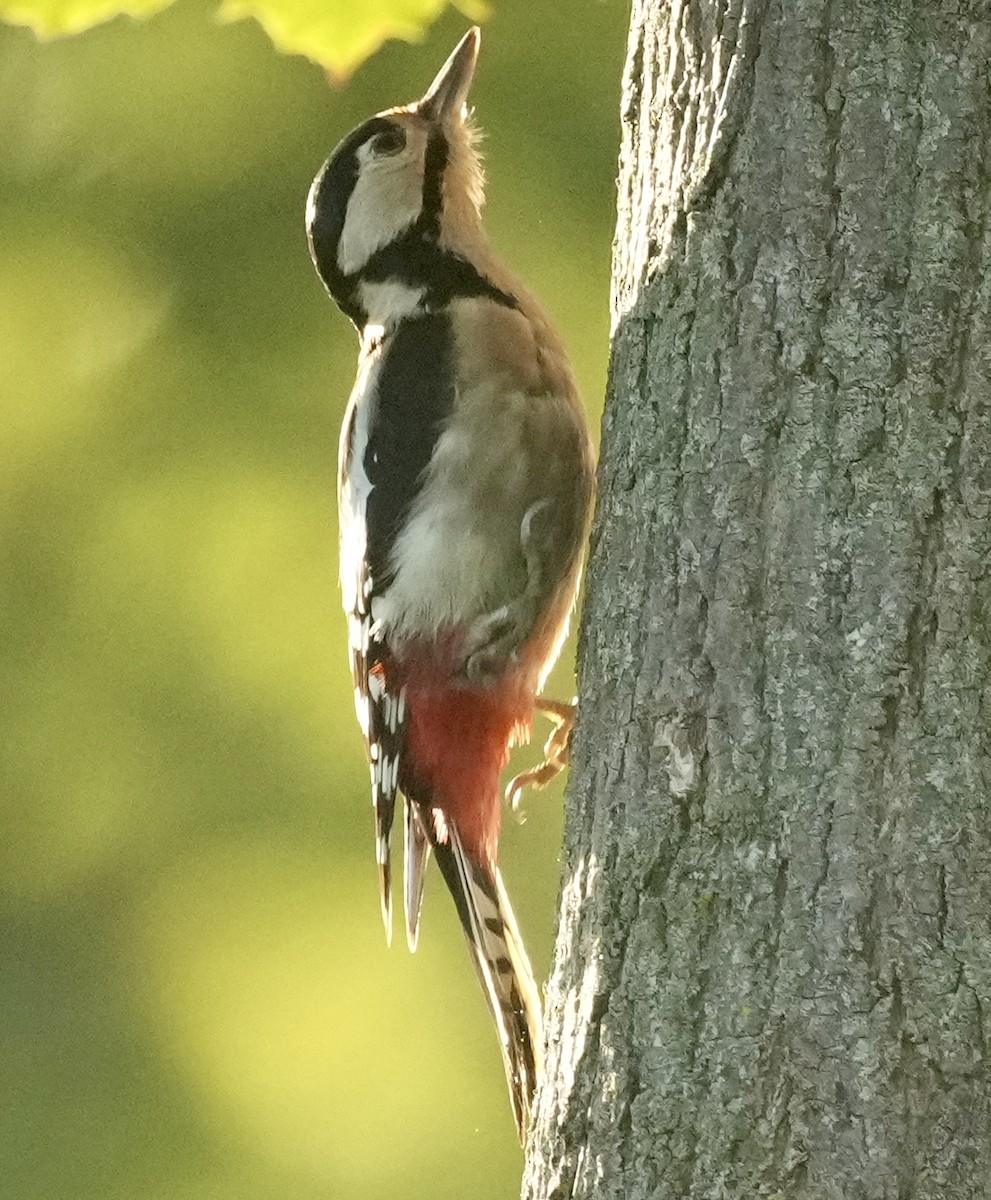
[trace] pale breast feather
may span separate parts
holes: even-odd
[[[438,440],[420,490],[391,553],[389,589],[375,594],[372,616],[398,641],[467,625],[480,616],[562,582],[569,584],[579,557],[591,483],[590,457],[584,453],[582,429],[571,404],[562,397],[500,388],[497,380],[460,392],[457,407]],[[528,554],[537,549],[546,585],[529,575]]]
[[[450,323],[446,314],[432,313],[400,322],[383,345],[381,362],[367,397],[371,408],[365,445],[354,450],[362,453],[362,467],[370,486],[365,509],[366,559],[372,582],[372,596],[379,594],[391,583],[391,552],[421,487],[422,480],[454,403],[455,393]]]

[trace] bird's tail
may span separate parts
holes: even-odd
[[[439,865],[457,907],[461,923],[499,1035],[513,1110],[521,1142],[525,1141],[530,1122],[532,1100],[541,1063],[542,1025],[538,988],[498,868],[474,859],[466,852],[454,825],[449,823],[447,841],[434,840],[434,849]]]

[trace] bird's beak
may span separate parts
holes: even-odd
[[[416,110],[429,120],[443,123],[453,120],[459,123],[463,121],[466,114],[466,98],[472,82],[480,44],[480,31],[477,26],[471,28],[460,41],[436,76],[427,92],[416,104]]]

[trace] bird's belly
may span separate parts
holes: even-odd
[[[392,557],[392,581],[386,592],[374,600],[372,616],[394,646],[408,637],[422,638],[465,627],[469,622],[501,604],[507,581],[499,577],[500,556],[493,553],[491,533],[470,506],[453,499],[450,504],[431,504],[414,513],[396,544]]]

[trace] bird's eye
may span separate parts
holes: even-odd
[[[406,146],[406,136],[404,130],[397,126],[391,126],[372,137],[371,143],[372,149],[377,156],[387,156],[396,154]]]

